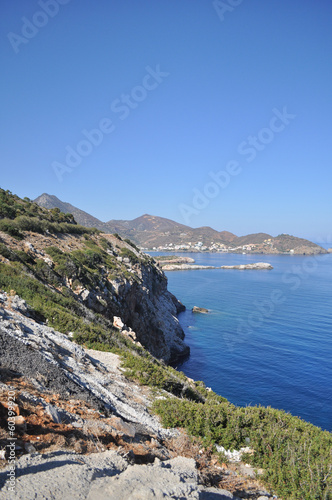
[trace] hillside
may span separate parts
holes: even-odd
[[[28,200],[22,200],[4,191],[0,190],[0,210],[5,210],[13,217],[0,220],[0,254],[3,285],[9,282],[24,300],[31,300],[31,288],[38,288],[38,296],[33,296],[33,306],[39,315],[56,328],[62,328],[66,334],[77,324],[76,314],[82,315],[80,333],[75,334],[78,342],[87,342],[89,346],[99,342],[101,337],[105,343],[105,335],[100,333],[98,323],[111,329],[115,315],[122,323],[124,329],[154,355],[168,362],[188,354],[189,350],[183,341],[184,333],[175,317],[178,311],[183,307],[167,289],[167,280],[165,276],[147,255],[141,253],[135,246],[113,235],[101,234],[95,229],[78,226],[72,217],[60,213],[58,208],[47,210]],[[72,221],[61,223],[52,221],[59,218]],[[113,343],[111,331],[107,342]],[[151,298],[151,289],[155,292]]]
[[[212,252],[221,251],[269,254],[290,253],[307,255],[327,252],[325,249],[307,240],[284,234],[274,237],[265,233],[257,233],[239,237],[228,231],[219,232],[210,227],[193,228],[162,217],[146,214],[132,220],[111,220],[105,223],[99,220],[68,203],[64,203],[54,196],[43,194],[34,201],[44,208],[57,208],[64,212],[71,212],[79,224],[88,227],[95,227],[107,233],[119,233],[122,237],[130,239],[137,245],[144,249],[164,251],[178,250],[189,251],[208,251]]]
[[[33,201],[40,206],[49,209],[58,208],[61,212],[66,213],[70,213],[74,215],[75,220],[84,226],[89,227],[94,227],[103,231],[104,223],[87,213],[75,207],[69,203],[63,202],[53,195],[49,195],[45,193]]]
[[[172,498],[261,499],[276,494],[282,500],[330,500],[332,495],[331,457],[332,435],[283,411],[262,407],[237,407],[205,386],[204,382],[191,380],[166,364],[189,354],[177,316],[184,307],[167,289],[167,279],[154,260],[120,237],[78,225],[72,215],[63,214],[57,209],[46,210],[26,198],[22,200],[8,191],[0,191],[0,500],[10,499],[11,469],[17,474],[14,484],[15,498],[22,500],[37,498],[67,498],[68,490],[72,499],[119,498]],[[15,468],[10,463],[13,438],[15,453]]]

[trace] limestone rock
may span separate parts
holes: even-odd
[[[229,269],[248,270],[270,270],[274,268],[271,264],[262,262],[258,262],[258,263],[247,264],[241,265],[221,266],[220,269]]]
[[[187,270],[193,270],[212,269],[216,269],[216,267],[214,266],[203,265],[189,264],[165,264],[162,269],[165,271]]]
[[[195,313],[200,313],[207,314],[209,312],[208,309],[196,306],[195,305],[192,309],[192,312]]]
[[[114,316],[113,321],[113,326],[118,329],[121,330],[123,329],[125,325],[124,324],[120,317]]]

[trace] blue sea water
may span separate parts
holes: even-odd
[[[308,256],[177,253],[175,254],[194,258],[197,264],[220,266],[262,261],[271,263],[274,269],[269,271],[210,270],[180,271],[167,272],[169,290],[186,305],[187,310],[178,316],[186,335],[186,342],[191,348],[190,358],[176,367],[195,380],[202,380],[216,392],[235,404],[244,406],[259,404],[285,410],[327,430],[332,431],[332,255]],[[209,314],[193,314],[190,309],[195,305],[209,309]]]

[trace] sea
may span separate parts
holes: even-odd
[[[273,270],[226,270],[220,269],[172,271],[166,272],[169,290],[186,306],[186,311],[177,316],[186,334],[185,340],[191,350],[190,357],[175,367],[195,380],[200,380],[234,404],[242,406],[255,405],[269,406],[284,410],[328,431],[332,432],[332,254],[312,256],[284,255],[258,255],[223,253],[176,253],[172,255],[195,258],[195,264],[218,266],[266,262],[273,266]],[[208,308],[208,314],[192,313],[193,306]]]

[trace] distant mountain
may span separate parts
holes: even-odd
[[[284,234],[274,237],[266,233],[257,233],[239,237],[227,231],[219,232],[210,227],[193,228],[162,217],[146,214],[132,220],[111,220],[107,222],[103,222],[69,203],[63,202],[55,196],[44,193],[33,201],[45,208],[59,208],[62,212],[72,213],[79,224],[88,227],[95,227],[107,233],[119,233],[123,238],[128,238],[141,247],[151,249],[156,248],[160,250],[182,246],[186,250],[228,250],[237,252],[256,253],[286,253],[305,254],[326,253],[325,249],[307,240]]]
[[[60,201],[56,196],[44,193],[33,201],[45,208],[58,208],[63,212],[68,212],[72,213],[78,223],[87,227],[95,227],[107,233],[118,233],[122,236],[130,239],[135,243],[143,247],[149,248],[161,246],[171,242],[174,245],[180,245],[189,242],[195,243],[200,242],[204,245],[211,245],[211,242],[224,244],[228,244],[237,238],[236,235],[226,231],[219,232],[209,227],[193,228],[176,222],[166,218],[145,214],[132,220],[111,220],[107,222],[103,222],[69,203]]]
[[[186,226],[166,218],[159,217],[147,214],[146,214],[130,221],[121,221],[128,229],[132,229],[138,231],[148,231],[169,232],[184,231],[188,230],[188,226]],[[113,220],[109,222],[114,222]]]
[[[236,245],[247,245],[253,243],[257,244],[262,243],[266,240],[274,238],[272,236],[266,233],[254,233],[256,234],[251,234],[246,236],[238,237],[236,240]]]
[[[83,225],[87,227],[95,227],[99,229],[103,230],[104,224],[103,222],[87,213],[77,208],[69,203],[63,202],[55,196],[44,193],[34,200],[39,206],[50,209],[53,208],[59,208],[61,212],[68,213],[72,213],[75,219],[78,223]]]

